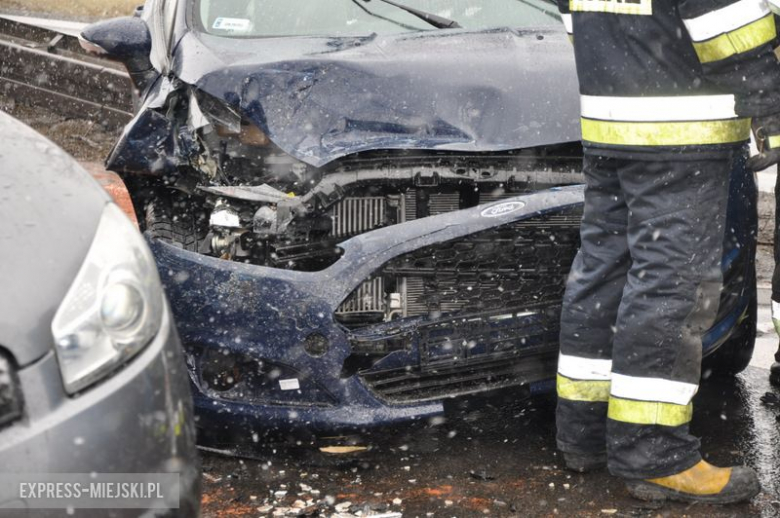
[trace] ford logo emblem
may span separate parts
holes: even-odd
[[[525,207],[525,202],[515,201],[513,202],[507,202],[494,205],[485,209],[481,213],[481,217],[494,218],[513,213]]]

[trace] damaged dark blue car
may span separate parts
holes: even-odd
[[[566,276],[577,248],[582,199],[578,93],[571,48],[553,4],[538,0],[398,0],[309,0],[301,2],[233,0],[149,0],[137,16],[93,25],[83,33],[84,46],[125,63],[138,89],[138,111],[107,161],[125,180],[152,244],[188,358],[202,443],[225,449],[271,432],[346,433],[440,416],[450,398],[510,389],[517,398],[554,389],[559,311]],[[755,336],[755,293],[756,185],[741,156],[734,165],[724,268],[725,285],[717,321],[704,340],[709,372],[734,375],[749,363]]]

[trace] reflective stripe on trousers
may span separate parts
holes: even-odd
[[[692,399],[698,389],[698,385],[663,379],[621,375],[610,372],[612,360],[596,360],[561,354],[557,379],[557,390],[559,398],[572,401],[595,402],[608,402],[608,418],[627,423],[646,425],[679,426],[690,421],[692,414]],[[604,366],[601,372],[593,367]]]

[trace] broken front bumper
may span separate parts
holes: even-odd
[[[551,190],[368,232],[342,243],[343,255],[334,265],[320,272],[298,272],[254,266],[205,257],[158,242],[152,244],[187,353],[202,443],[216,448],[261,441],[267,434],[299,432],[315,435],[363,431],[382,426],[426,420],[442,414],[446,398],[514,386],[524,395],[552,390],[557,357],[559,304],[565,277],[578,244],[576,240],[584,189],[578,187]],[[441,272],[465,272],[471,280],[455,279],[454,284],[465,285],[477,278],[488,287],[470,300],[466,311],[434,313],[360,327],[343,325],[336,317],[340,306],[367,280],[383,271],[404,272],[404,268],[427,272],[429,286]],[[744,273],[752,264],[751,217],[752,182],[741,174],[732,183],[731,227],[737,230],[728,237],[724,265],[729,293],[716,324],[705,338],[705,349],[714,349],[731,334],[752,293]],[[462,250],[483,252],[478,261],[451,261]],[[507,251],[521,266],[507,271],[499,259]],[[502,242],[497,249],[487,248],[474,235]],[[540,229],[534,241],[526,239],[525,229]]]
[[[296,272],[230,262],[194,254],[160,242],[151,243],[188,355],[202,439],[209,443],[256,439],[272,431],[317,433],[360,430],[441,415],[444,398],[522,384],[525,390],[537,390],[553,376],[557,357],[557,323],[560,295],[568,266],[577,246],[577,230],[584,189],[577,187],[542,192],[368,232],[342,243],[342,259],[321,272]],[[471,301],[467,314],[432,313],[356,328],[340,324],[335,315],[344,300],[382,268],[416,268],[430,276],[448,269],[494,284]],[[556,264],[554,294],[545,301],[529,293],[521,303],[514,300],[525,286],[516,267],[509,271],[496,260],[495,246],[488,241],[464,243],[474,236],[503,241],[499,249],[529,256],[525,268],[533,278],[544,278],[548,264]],[[451,254],[481,254],[478,261],[425,263],[433,255],[446,253]],[[533,221],[542,217],[546,223],[534,242],[524,241],[512,225],[537,231]],[[502,236],[493,235],[496,229],[505,229]]]

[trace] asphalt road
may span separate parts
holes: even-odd
[[[350,516],[358,510],[376,512],[397,511],[405,517],[420,516],[464,517],[477,516],[776,516],[780,514],[780,433],[775,411],[760,404],[759,396],[770,390],[765,369],[751,367],[734,381],[707,381],[696,398],[692,432],[701,438],[706,459],[720,465],[745,462],[759,471],[764,490],[752,503],[720,508],[702,505],[667,504],[660,508],[649,507],[629,498],[621,482],[605,472],[583,475],[565,472],[554,446],[554,403],[550,400],[512,402],[511,395],[503,400],[475,400],[466,408],[454,408],[448,418],[419,429],[396,430],[358,443],[372,448],[355,456],[329,457],[312,448],[283,446],[274,451],[258,452],[258,459],[238,459],[206,454],[204,458],[204,516],[263,516],[257,509],[280,513],[297,500],[329,501],[327,517],[336,505],[349,502]]]
[[[759,472],[764,490],[751,504],[721,507],[669,503],[659,508],[631,500],[620,481],[605,472],[584,475],[572,474],[562,469],[561,459],[554,446],[554,402],[550,399],[514,401],[512,393],[500,399],[476,399],[449,410],[448,418],[419,428],[395,429],[377,436],[351,440],[369,450],[347,455],[325,455],[311,445],[273,445],[256,453],[255,459],[239,459],[204,453],[204,513],[205,517],[290,515],[302,511],[292,507],[297,500],[299,505],[319,502],[324,516],[333,516],[339,503],[344,516],[379,514],[392,517],[553,516],[686,516],[698,517],[780,516],[780,412],[762,405],[759,398],[772,388],[768,382],[768,373],[778,341],[772,328],[767,291],[761,290],[756,350],[751,366],[735,380],[706,380],[696,398],[692,432],[701,438],[705,458],[715,464],[747,463]]]

